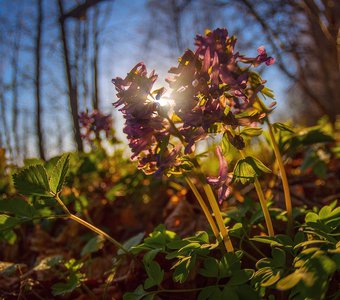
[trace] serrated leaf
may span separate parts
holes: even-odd
[[[240,181],[243,184],[254,181],[255,177],[258,177],[263,172],[270,173],[271,171],[270,169],[263,164],[260,160],[256,158],[251,156],[247,156],[246,158],[242,159],[239,160],[236,164],[234,168],[233,175],[233,180],[236,182]]]
[[[104,238],[98,235],[89,240],[85,245],[81,251],[81,256],[85,256],[86,255],[97,251],[103,248],[104,244]]]
[[[51,174],[50,175],[50,187],[52,192],[56,194],[61,191],[63,184],[68,171],[69,165],[69,154],[64,154],[58,161],[57,163],[52,170]]]
[[[13,175],[14,185],[18,192],[24,195],[29,195],[27,196],[33,195],[47,197],[53,197],[50,193],[50,188],[47,175],[45,168],[41,165],[37,165],[33,166],[30,166],[21,170],[17,173]]]
[[[31,218],[38,213],[35,211],[34,207],[24,200],[20,198],[14,198],[12,199],[8,199],[0,200],[0,211],[13,214],[18,217]]]
[[[28,167],[29,166],[41,164],[42,166],[44,163],[45,162],[41,159],[35,158],[26,158],[25,160],[24,158],[24,163],[25,167]]]

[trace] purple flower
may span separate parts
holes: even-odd
[[[240,61],[245,63],[249,63],[256,67],[263,63],[264,63],[268,66],[269,66],[275,63],[275,59],[271,57],[268,57],[264,46],[260,46],[257,50],[257,51],[259,55],[257,57],[253,58],[246,57],[242,56],[240,56]]]
[[[248,81],[250,77],[250,72],[249,68],[242,68],[239,64],[240,62],[250,64],[256,66],[264,62],[268,65],[272,63],[273,59],[267,56],[264,48],[260,47],[258,50],[259,55],[254,58],[246,58],[234,52],[236,41],[235,37],[228,37],[228,30],[219,28],[213,31],[208,31],[205,36],[198,35],[195,40],[195,44],[197,47],[195,51],[187,50],[180,59],[178,66],[170,69],[169,72],[175,75],[172,78],[167,80],[172,90],[171,96],[175,102],[174,112],[181,119],[182,123],[181,131],[188,143],[185,152],[189,153],[194,150],[194,143],[206,137],[207,134],[215,123],[222,123],[235,126],[247,124],[251,121],[258,121],[254,115],[251,120],[243,118],[236,118],[235,115],[242,113],[251,107],[260,89],[251,87]]]
[[[217,146],[216,151],[219,161],[219,168],[218,177],[208,177],[207,180],[210,185],[215,189],[218,191],[218,201],[220,205],[224,199],[225,200],[229,195],[230,195],[231,191],[228,185],[230,184],[231,180],[231,179],[228,175],[228,166],[227,162],[222,153],[221,147]]]
[[[157,78],[153,70],[148,77],[146,68],[143,63],[139,63],[128,73],[125,79],[119,78],[112,80],[116,88],[118,100],[112,105],[119,107],[125,119],[125,124],[123,131],[127,136],[132,154],[131,159],[137,159],[139,163],[138,168],[142,169],[147,174],[163,171],[168,168],[176,167],[178,163],[178,158],[181,152],[176,148],[168,149],[168,144],[164,145],[164,141],[169,141],[169,125],[168,121],[164,115],[160,113],[159,106],[155,99],[159,98],[164,91],[164,88],[152,91],[153,85]],[[159,148],[163,145],[162,152]]]
[[[81,129],[81,134],[84,139],[91,141],[95,139],[100,137],[100,133],[104,131],[106,138],[111,138],[113,132],[112,129],[112,117],[110,114],[106,115],[97,110],[90,113],[86,111],[79,114],[79,121]]]

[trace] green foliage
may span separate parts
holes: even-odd
[[[96,236],[92,238],[86,243],[81,252],[81,256],[85,256],[92,253],[96,252],[104,247],[104,238],[100,236]]]
[[[245,127],[241,130],[240,135],[245,138],[249,138],[261,135],[263,131],[262,128],[258,127]]]
[[[62,188],[68,171],[69,165],[69,159],[70,161],[69,155],[64,154],[61,157],[57,162],[52,171],[49,175],[50,175],[49,184],[50,182],[50,188],[52,193],[56,194],[60,192]]]
[[[247,156],[246,158],[242,159],[239,160],[236,164],[234,168],[233,175],[233,181],[236,182],[240,181],[243,185],[244,184],[248,182],[252,182],[256,179],[255,178],[262,174],[263,172],[268,173],[272,172],[271,171],[271,170],[263,164],[260,160],[256,158],[251,156]]]
[[[50,192],[50,188],[47,174],[46,169],[41,165],[33,165],[23,169],[17,173],[13,175],[14,184],[19,193],[29,196],[33,195],[45,197],[52,197]]]
[[[51,169],[49,163],[47,170],[42,164],[32,165],[21,170],[17,173],[13,175],[14,185],[18,192],[24,195],[30,196],[51,197],[60,192],[64,183],[65,178],[68,170],[69,162],[69,155],[65,154],[55,163],[57,164]],[[49,173],[46,171],[52,169]]]
[[[63,295],[70,293],[80,286],[83,278],[84,277],[80,270],[83,264],[80,262],[78,262],[74,259],[72,259],[65,263],[65,266],[68,272],[68,275],[66,279],[66,282],[57,283],[52,286],[52,293],[54,296]]]

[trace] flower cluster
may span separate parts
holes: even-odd
[[[112,133],[112,117],[110,114],[106,115],[97,110],[90,113],[86,111],[79,114],[79,120],[81,131],[82,138],[88,141],[91,141],[100,137],[100,133],[102,132],[105,134],[106,138],[110,138]]]
[[[274,63],[274,58],[268,57],[264,47],[258,48],[258,57],[245,57],[234,51],[236,42],[235,37],[229,37],[227,29],[217,29],[213,31],[208,31],[204,36],[198,35],[195,40],[196,47],[195,51],[188,50],[180,57],[178,66],[170,69],[169,73],[174,74],[172,78],[166,79],[171,89],[171,97],[174,101],[174,114],[171,118],[162,111],[157,101],[165,89],[151,91],[157,77],[153,71],[148,77],[146,68],[143,63],[137,64],[127,75],[125,79],[117,78],[113,80],[117,93],[118,101],[114,103],[114,107],[119,107],[126,121],[124,131],[127,135],[132,153],[132,159],[138,159],[140,168],[147,173],[159,172],[171,169],[184,168],[181,164],[188,160],[182,153],[182,146],[171,146],[170,137],[175,136],[182,141],[185,155],[193,153],[197,142],[206,138],[210,132],[226,132],[231,143],[240,150],[244,147],[244,141],[240,135],[234,135],[226,129],[226,125],[237,126],[249,125],[261,119],[261,114],[248,111],[252,106],[257,94],[263,87],[263,83],[260,78],[255,85],[251,81],[251,66],[256,67],[263,63],[267,65]],[[220,201],[226,198],[229,193],[228,185],[230,181],[228,175],[227,164],[219,147],[217,153],[220,165],[218,178],[208,178],[208,182],[218,190]]]
[[[157,77],[153,70],[148,77],[146,67],[143,63],[139,63],[130,71],[124,79],[118,77],[112,80],[116,88],[117,92],[118,101],[114,103],[114,107],[119,107],[125,118],[125,125],[123,131],[127,136],[132,154],[131,159],[138,159],[140,168],[146,173],[150,174],[177,164],[177,158],[180,151],[176,148],[168,150],[169,132],[168,120],[159,111],[159,105],[155,98],[158,98],[164,90],[162,89],[151,91]]]
[[[274,59],[267,56],[264,46],[258,49],[258,56],[254,58],[245,57],[234,51],[236,40],[234,37],[229,37],[226,29],[215,29],[217,30],[207,32],[205,36],[198,35],[195,40],[196,47],[195,53],[188,49],[180,59],[178,67],[172,68],[168,72],[175,74],[173,78],[167,80],[172,88],[172,93],[171,97],[175,100],[175,113],[182,119],[182,126],[180,130],[188,144],[185,150],[187,154],[193,152],[197,141],[204,139],[207,135],[213,124],[220,123],[234,126],[241,125],[248,125],[257,119],[260,115],[255,115],[246,117],[239,115],[247,110],[251,106],[256,95],[262,87],[260,84],[256,90],[251,88],[248,81],[250,74],[249,67],[242,68],[240,63],[251,65],[256,67],[263,63],[269,65],[273,63]]]

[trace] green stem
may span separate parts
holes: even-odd
[[[223,220],[222,215],[218,206],[217,201],[210,185],[206,183],[202,182],[203,186],[203,188],[206,194],[211,207],[215,217],[217,224],[222,235],[223,241],[226,248],[227,252],[234,252],[234,248],[232,244],[231,240],[229,236],[228,230],[225,225]]]
[[[200,176],[201,181],[211,207],[213,212],[214,213],[217,225],[221,233],[225,247],[226,247],[227,252],[234,252],[234,249],[229,236],[228,231],[224,224],[222,216],[220,211],[215,197],[211,188],[209,184],[205,183],[205,178],[204,176]],[[177,128],[172,120],[168,117],[167,118],[176,136],[179,138],[183,145],[185,145],[185,141],[183,137]],[[195,166],[199,168],[199,165],[196,159],[194,157],[194,162]],[[210,218],[208,220],[210,224],[212,224],[209,220]]]
[[[68,218],[73,220],[101,236],[109,241],[117,247],[127,254],[129,254],[128,250],[120,243],[103,231],[91,224],[71,213],[60,198],[58,193],[54,195],[54,199],[58,202],[66,214]]]
[[[271,219],[265,198],[259,181],[256,177],[255,180],[254,185],[258,195],[261,206],[264,216],[269,236],[273,236],[275,235]]]
[[[269,133],[273,148],[276,159],[278,163],[279,168],[282,182],[285,200],[285,204],[287,212],[288,224],[288,232],[291,232],[293,225],[292,203],[290,194],[290,190],[286,173],[281,154],[273,132],[273,128],[271,122],[270,122],[268,117],[267,116],[266,121],[269,129]]]
[[[271,219],[267,205],[267,201],[265,199],[259,180],[255,177],[254,185],[259,199],[260,203],[264,216],[269,236],[273,236],[275,235]],[[242,158],[244,159],[246,156],[243,150],[239,150],[240,153]]]
[[[193,183],[188,176],[185,176],[185,179],[189,186],[193,192],[201,207],[209,223],[216,238],[218,239],[220,235],[217,227],[215,223],[207,206],[202,197],[198,191],[196,187]]]

